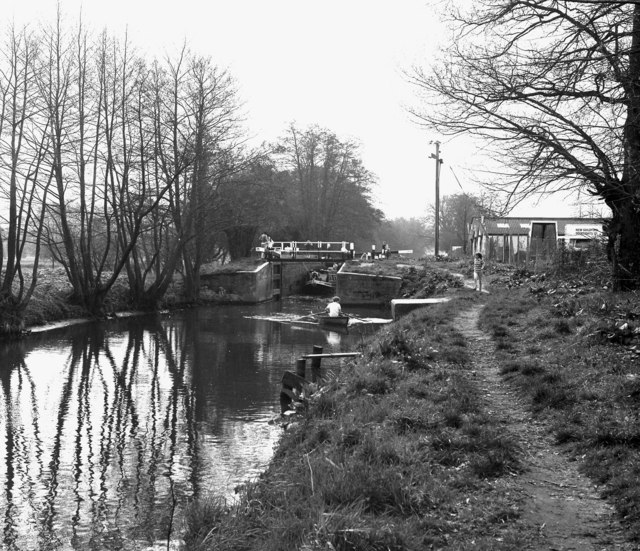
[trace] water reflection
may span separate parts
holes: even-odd
[[[237,484],[261,471],[270,458],[280,430],[266,422],[279,408],[279,385],[283,370],[290,369],[299,355],[310,352],[313,344],[322,344],[328,352],[352,347],[361,337],[359,333],[342,334],[322,331],[315,326],[297,326],[247,318],[252,314],[269,312],[280,305],[190,310],[167,318],[154,317],[134,318],[105,325],[86,325],[0,347],[0,503],[3,547],[10,550],[97,549],[136,549],[178,537],[182,510],[190,499],[215,491],[229,497]]]
[[[326,336],[327,343],[332,347],[339,347],[339,346],[341,342],[341,335],[339,332],[333,331],[327,331]]]

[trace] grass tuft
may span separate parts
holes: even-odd
[[[553,328],[555,332],[559,335],[568,335],[573,332],[572,328],[570,324],[567,320],[562,319],[562,320],[557,321],[553,324]]]
[[[532,393],[532,402],[534,405],[534,409],[538,410],[546,408],[551,408],[559,410],[566,409],[573,405],[575,401],[574,397],[564,388],[548,382],[542,382],[534,386]]]

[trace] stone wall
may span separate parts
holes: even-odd
[[[346,272],[342,269],[338,272],[337,281],[337,294],[340,298],[342,304],[389,304],[391,300],[398,297],[402,281],[400,277],[356,273],[350,272]]]
[[[282,279],[280,287],[281,289],[281,296],[286,297],[295,294],[300,294],[303,290],[304,286],[308,279],[310,270],[317,269],[318,265],[302,263],[282,263]]]
[[[241,302],[254,303],[267,301],[272,299],[273,295],[273,288],[271,267],[269,263],[265,262],[253,271],[217,272],[201,275],[201,282],[215,292],[223,288],[226,295],[236,295]]]
[[[214,292],[224,288],[225,295],[235,295],[240,302],[253,303],[265,302],[279,296],[284,297],[300,293],[307,280],[309,267],[305,264],[297,263],[276,263],[265,262],[253,270],[242,270],[234,272],[228,272],[224,271],[205,274],[201,274],[201,282]]]

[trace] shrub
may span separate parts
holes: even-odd
[[[553,326],[555,331],[558,335],[567,335],[572,333],[572,329],[569,323],[565,320],[560,320],[555,322]]]

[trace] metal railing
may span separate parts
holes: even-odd
[[[317,241],[278,241],[270,242],[267,246],[257,247],[256,250],[262,254],[265,259],[285,259],[298,260],[311,259],[334,260],[346,260],[354,257],[355,254],[354,243],[343,241],[339,242]]]

